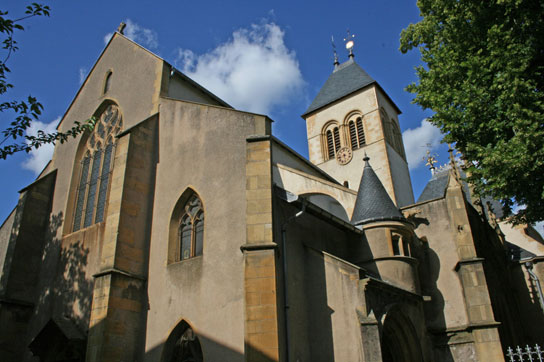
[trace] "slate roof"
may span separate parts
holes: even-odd
[[[445,196],[445,193],[448,186],[450,170],[449,164],[447,167],[441,168],[436,171],[432,176],[420,195],[416,203],[442,198]],[[462,181],[463,191],[468,202],[472,204],[472,202],[468,185],[465,181]],[[466,178],[466,174],[461,170],[459,170],[462,178]]]
[[[449,170],[443,171],[438,171],[434,173],[422,192],[417,201],[417,203],[440,198],[444,197],[446,189],[448,185],[449,175]]]
[[[397,220],[401,221],[405,220],[400,211],[395,205],[387,193],[383,185],[368,162],[369,158],[364,157],[365,164],[359,188],[351,221],[352,224],[359,225],[375,221],[386,220]]]
[[[377,82],[371,77],[351,58],[351,59],[338,66],[329,77],[315,98],[306,111],[303,116],[309,113],[327,105],[339,99],[373,83]]]

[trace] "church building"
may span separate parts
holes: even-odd
[[[370,361],[398,362],[503,361],[507,346],[544,343],[544,303],[541,285],[544,281],[544,240],[529,226],[512,227],[501,219],[496,205],[474,198],[453,155],[450,164],[436,170],[417,202],[414,198],[399,121],[401,112],[383,88],[350,57],[344,64],[335,63],[331,74],[302,117],[306,121],[309,161],[272,135],[272,120],[264,115],[237,110],[151,52],[116,31],[103,51],[57,126],[64,133],[78,121],[97,117],[94,129],[55,147],[54,155],[37,180],[20,191],[19,203],[0,228],[0,361],[176,362],[203,361],[263,362]]]

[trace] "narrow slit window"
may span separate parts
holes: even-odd
[[[357,149],[358,147],[357,135],[357,131],[355,127],[355,125],[353,121],[350,121],[349,124],[350,140],[352,149]]]
[[[404,256],[410,256],[410,246],[407,240],[403,236],[402,240],[403,252]]]
[[[341,143],[340,145],[340,140],[339,131],[337,127],[336,126],[333,130],[334,138],[334,144],[335,150],[334,148],[335,155],[336,153],[340,149]]]
[[[397,235],[392,235],[392,247],[393,255],[398,256],[396,255],[401,255],[400,250],[400,244],[399,246],[400,241],[400,237]]]
[[[366,141],[363,124],[362,119],[361,117],[358,117],[356,121],[357,126],[358,140],[359,147],[362,147],[364,144],[365,146]]]
[[[112,73],[113,72],[109,71],[106,76],[104,83],[103,95],[104,94],[106,94],[109,90],[111,86],[111,83]]]
[[[334,148],[332,133],[329,129],[326,134],[327,136],[327,147],[328,155],[329,159],[334,158],[335,153]]]

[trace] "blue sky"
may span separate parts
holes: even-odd
[[[301,154],[307,156],[305,124],[300,116],[308,106],[333,69],[331,34],[335,39],[340,61],[348,60],[343,41],[348,27],[355,36],[355,60],[382,86],[403,112],[399,119],[409,157],[415,198],[420,194],[431,173],[421,161],[429,143],[442,164],[447,160],[446,145],[439,145],[439,132],[421,120],[432,114],[411,103],[413,96],[404,91],[405,86],[416,80],[414,67],[420,63],[418,51],[403,56],[399,51],[399,34],[408,24],[419,21],[419,12],[414,1],[402,0],[360,1],[347,0],[340,4],[329,1],[184,1],[59,1],[43,1],[51,7],[51,17],[32,18],[24,22],[25,30],[14,35],[21,49],[9,59],[10,74],[8,80],[15,85],[0,101],[19,99],[32,94],[46,107],[35,128],[52,129],[66,110],[84,78],[104,47],[109,34],[116,30],[121,20],[128,23],[125,34],[199,81],[236,108],[268,114],[274,121],[273,133]],[[49,157],[46,148],[32,154],[19,154],[0,161],[1,185],[0,223],[16,205],[19,190],[32,182]],[[24,1],[7,0],[2,2],[0,10],[8,10],[11,17],[18,17],[24,13]],[[7,114],[1,114],[4,126],[10,121]],[[239,91],[224,93],[231,88]]]

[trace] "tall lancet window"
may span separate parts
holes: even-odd
[[[103,221],[107,198],[108,186],[111,178],[111,174],[113,163],[113,156],[115,145],[115,135],[119,133],[123,125],[123,121],[120,113],[118,109],[115,105],[110,105],[106,109],[99,117],[93,131],[88,137],[85,147],[86,149],[81,164],[80,177],[77,190],[77,198],[75,206],[73,231],[77,231],[81,229]]]
[[[364,129],[362,117],[358,115],[353,115],[348,121],[349,134],[351,147],[354,150],[363,147],[366,143],[366,141]]]
[[[178,260],[184,260],[195,256],[202,255],[203,249],[204,214],[201,201],[197,195],[193,194],[189,199],[185,205],[183,215],[181,216],[178,230],[179,254]]]

